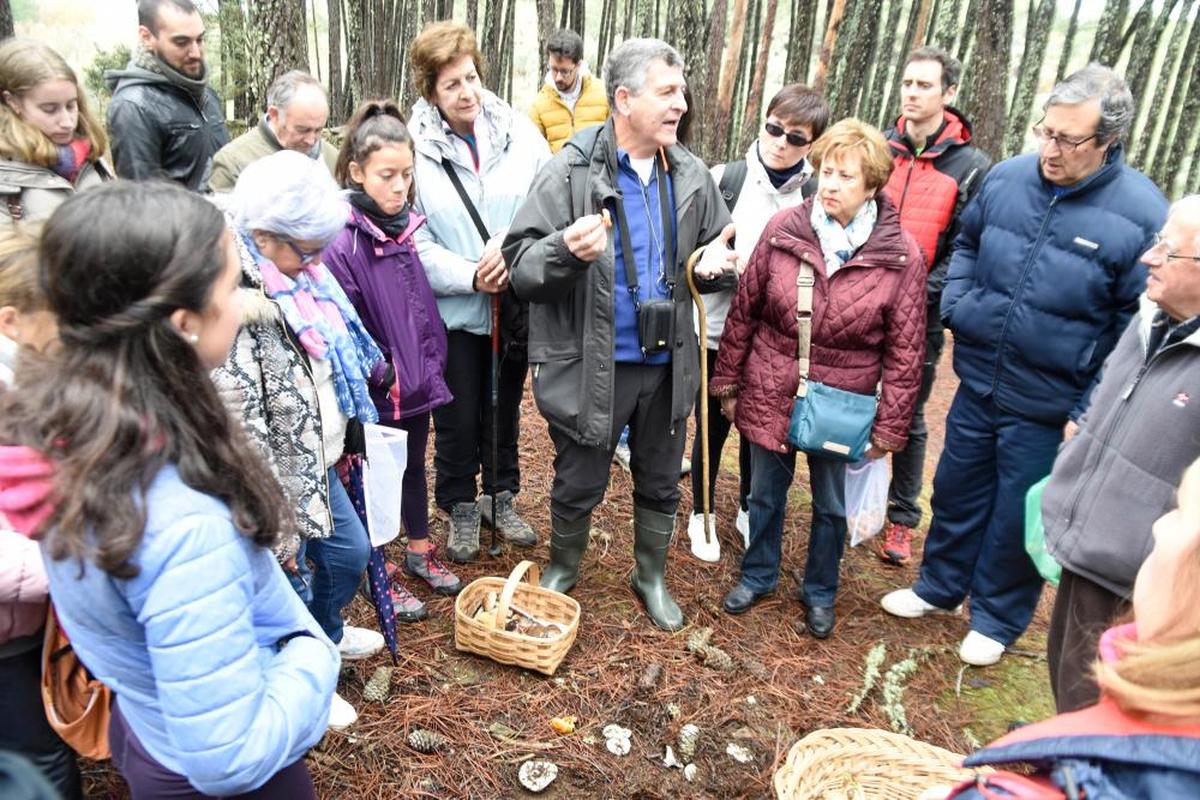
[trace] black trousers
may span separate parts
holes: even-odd
[[[699,387],[695,411],[695,436],[693,440],[691,480],[693,497],[693,513],[703,513],[703,476],[707,475],[711,502],[710,510],[716,510],[715,485],[720,466],[722,451],[733,424],[721,413],[720,400],[710,394],[708,398],[708,446],[712,464],[705,465],[701,446],[700,403],[699,392],[705,391],[706,387]],[[739,438],[739,509],[748,510],[747,500],[750,493],[751,470],[749,441],[744,438]],[[707,349],[705,356],[707,361],[707,370],[710,377],[714,373],[718,350]]]
[[[0,659],[0,750],[15,751],[30,760],[55,787],[65,800],[81,798],[81,781],[74,751],[58,737],[47,721],[40,690],[41,660],[41,645],[27,651]]]
[[[489,492],[493,486],[492,463],[493,454],[491,385],[490,381],[491,337],[461,331],[447,331],[448,352],[445,380],[455,400],[433,411],[435,432],[435,503],[448,512],[455,503],[474,501],[478,493],[477,478],[482,472],[482,488]],[[515,348],[502,355],[499,368],[497,466],[494,488],[518,494],[520,486],[517,444],[519,436],[520,407],[527,368],[527,354]]]
[[[571,522],[587,515],[603,498],[608,485],[613,453],[622,428],[629,426],[630,469],[633,481],[634,502],[637,506],[662,513],[675,514],[681,493],[679,487],[679,466],[685,446],[686,432],[682,424],[671,430],[672,365],[650,365],[617,363],[615,367],[611,434],[605,447],[583,446],[551,424],[550,434],[556,449],[554,478],[551,494],[551,510],[554,515]]]
[[[930,326],[927,330],[922,380],[910,427],[906,450],[892,454],[892,476],[889,488],[887,515],[889,522],[914,528],[920,524],[922,514],[919,503],[923,480],[928,433],[924,410],[936,379],[937,365],[944,347],[944,332],[935,310],[930,312]]]
[[[1091,706],[1099,700],[1099,690],[1092,676],[1091,666],[1098,656],[1098,645],[1101,634],[1132,607],[1128,601],[1093,582],[1064,568],[1061,574],[1048,632],[1047,653],[1051,685],[1058,713],[1065,713]]]

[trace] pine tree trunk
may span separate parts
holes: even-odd
[[[14,26],[13,14],[11,9],[10,0],[0,0],[0,39],[6,38],[14,36],[15,31]]]
[[[878,54],[875,59],[870,91],[865,98],[861,117],[884,130],[891,118],[892,110],[888,105],[893,85],[898,80],[898,76],[893,76],[893,67],[900,69],[901,62],[895,50],[896,36],[903,4],[902,0],[890,0],[887,22],[882,32]]]
[[[1165,186],[1168,181],[1170,157],[1181,121],[1181,115],[1172,110],[1182,109],[1186,100],[1189,84],[1200,67],[1200,13],[1191,21],[1190,30],[1173,78],[1170,102],[1166,105],[1156,102],[1153,108],[1161,109],[1162,129],[1155,151],[1151,176],[1160,187]],[[1185,26],[1187,17],[1182,15],[1179,22],[1181,28]],[[1164,74],[1168,67],[1164,64]],[[1160,86],[1163,81],[1160,77]]]
[[[478,3],[473,0],[467,0],[465,4],[466,8],[466,24],[472,31],[477,33],[478,13]]]
[[[808,73],[811,56],[811,45],[816,14],[816,4],[808,0],[792,0],[784,80],[785,84],[796,82],[803,83],[808,80]]]
[[[1013,0],[980,0],[979,6],[980,14],[973,24],[976,29],[976,43],[967,78],[970,104],[966,112],[973,123],[974,141],[979,148],[996,157],[1003,151],[1010,51],[1012,46]]]
[[[549,36],[554,32],[554,19],[555,15],[554,0],[536,0],[538,23],[538,53],[539,65],[541,60],[547,58],[547,52],[546,47]],[[543,74],[540,68],[534,71],[535,88],[541,88]]]
[[[742,150],[749,148],[749,142],[756,136],[763,107],[763,93],[770,52],[770,44],[773,36],[779,0],[767,0],[765,19],[763,23],[758,51],[760,55],[755,62],[755,67],[742,124]]]
[[[267,89],[274,80],[288,70],[297,69],[308,71],[307,34],[302,0],[260,0],[250,6],[250,43],[248,49],[253,72],[251,85],[252,107],[257,110],[264,106]]]
[[[1091,52],[1089,58],[1089,62],[1097,62],[1114,67],[1119,57],[1121,40],[1128,12],[1129,0],[1107,0],[1101,16],[1097,24]]]
[[[1157,110],[1153,105],[1149,109],[1149,118],[1144,126],[1138,124],[1142,109],[1146,106],[1145,95],[1148,91],[1152,68],[1163,35],[1170,21],[1170,14],[1177,4],[1177,0],[1165,0],[1161,12],[1157,18],[1144,26],[1134,40],[1125,76],[1134,100],[1134,111],[1131,135],[1136,137],[1136,142],[1130,140],[1127,152],[1132,156],[1136,148],[1137,157],[1131,160],[1134,165],[1140,168],[1145,166],[1141,160],[1142,154],[1148,149]],[[1160,84],[1166,81],[1159,77]]]
[[[1061,82],[1065,76],[1071,59],[1075,37],[1078,27],[1078,18],[1082,0],[1075,0],[1073,9],[1065,35],[1056,72],[1055,83]]]
[[[741,54],[747,15],[747,0],[733,0],[732,19],[729,37],[726,43],[718,87],[716,107],[711,110],[705,121],[712,121],[713,145],[718,156],[727,152],[733,109],[734,91],[736,87],[738,61]]]
[[[863,17],[863,28],[859,36],[856,49],[857,53],[843,79],[843,91],[847,85],[853,86],[853,102],[850,113],[863,120],[870,121],[864,112],[864,106],[868,104],[871,91],[872,68],[879,56],[882,35],[880,24],[883,8],[883,0],[868,0],[865,5]]]
[[[914,47],[920,47],[925,44],[927,29],[932,4],[932,0],[919,0],[919,8],[915,31],[912,39]]]
[[[745,123],[745,114],[751,80],[758,50],[758,40],[761,30],[761,0],[749,0],[747,19],[750,26],[743,37],[743,44],[739,58],[737,77],[735,81],[734,98],[731,107],[731,117],[728,140],[726,144],[725,159],[735,158],[740,153],[741,133]]]
[[[698,116],[707,123],[698,131],[699,135],[696,139],[699,156],[708,163],[715,163],[718,159],[717,154],[722,146],[720,137],[716,135],[716,126],[711,124],[719,113],[719,102],[715,92],[720,80],[722,49],[715,44],[724,42],[728,12],[728,4],[723,0],[714,0],[706,34],[704,39],[706,55],[703,86],[692,88],[693,99],[700,101],[699,110],[704,112]]]
[[[1028,16],[1024,49],[1018,72],[1017,82],[1009,110],[1007,134],[1005,140],[1003,158],[1022,152],[1033,104],[1042,70],[1042,64],[1055,9],[1055,0],[1039,0]]]
[[[227,103],[232,100],[234,105],[233,114],[235,119],[250,121],[259,113],[249,102],[248,92],[250,80],[247,70],[248,59],[246,21],[239,0],[221,0],[218,6],[218,17],[221,36],[220,52],[222,71],[222,100]]]
[[[1168,113],[1175,117],[1175,127],[1169,152],[1161,168],[1162,181],[1160,185],[1168,195],[1172,194],[1172,184],[1179,184],[1178,177],[1173,172],[1181,171],[1188,155],[1191,154],[1191,166],[1188,178],[1179,189],[1180,194],[1185,191],[1196,191],[1197,166],[1200,161],[1199,147],[1193,145],[1193,140],[1200,127],[1200,55],[1200,16],[1193,22],[1188,44],[1191,53],[1190,68],[1186,73],[1182,66],[1176,78],[1176,90]],[[1186,78],[1187,87],[1185,92],[1180,91]],[[1176,104],[1176,98],[1182,101]]]
[[[978,18],[979,6],[979,0],[968,0],[968,4],[962,33],[958,42],[957,55],[958,60],[964,65],[968,64],[969,57],[974,43],[976,27],[975,22]],[[965,105],[961,90],[958,104]]]
[[[824,36],[818,62],[816,75],[813,82],[813,88],[819,91],[824,91],[827,77],[839,34],[839,30],[845,14],[847,0],[833,0],[827,19]]]
[[[1159,72],[1145,127],[1139,141],[1135,161],[1145,172],[1150,172],[1157,161],[1152,143],[1161,142],[1166,133],[1166,123],[1168,115],[1164,103],[1173,78],[1177,71],[1182,46],[1187,30],[1187,21],[1197,0],[1186,0],[1175,24]]]
[[[341,0],[327,0],[328,40],[328,49],[329,61],[328,74],[329,78],[330,126],[338,125],[345,121],[350,114],[347,110],[351,99],[344,83],[341,60],[342,56],[341,29]]]
[[[953,52],[956,38],[959,27],[959,20],[962,8],[960,0],[942,0],[937,10],[933,34],[930,40],[934,45],[942,48],[949,52]]]

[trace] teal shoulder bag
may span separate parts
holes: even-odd
[[[861,461],[868,448],[877,406],[877,397],[842,390],[809,380],[813,309],[814,271],[810,262],[802,259],[797,284],[798,357],[799,381],[788,430],[789,444],[798,450],[815,455],[848,462]]]

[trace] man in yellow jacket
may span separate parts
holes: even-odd
[[[530,111],[532,121],[548,142],[552,152],[556,153],[578,130],[604,123],[610,114],[605,88],[602,81],[589,73],[583,61],[583,42],[580,36],[571,30],[561,29],[551,35],[546,47],[548,68],[545,82]]]

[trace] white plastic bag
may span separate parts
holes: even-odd
[[[847,525],[851,535],[851,547],[856,546],[872,538],[882,530],[886,522],[886,513],[890,476],[886,458],[863,460],[847,466],[845,476],[845,501]]]
[[[366,457],[363,468],[364,499],[367,511],[367,525],[372,548],[388,543],[398,536],[401,522],[401,481],[407,465],[407,432],[375,424],[365,424],[364,429],[366,448]]]

